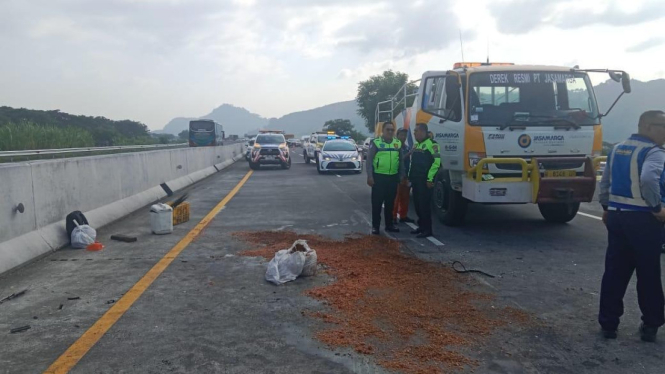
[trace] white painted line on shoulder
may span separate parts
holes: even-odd
[[[586,217],[591,218],[598,220],[602,220],[602,217],[600,217],[585,213],[581,212],[578,212],[578,214]]]
[[[341,178],[341,176],[337,174],[335,175],[340,178]]]
[[[444,246],[444,244],[434,237],[432,236],[430,236],[426,238],[434,244],[438,246]]]
[[[409,222],[406,223],[406,224],[411,227],[411,228],[415,230],[416,229],[418,229],[418,226],[416,224]]]

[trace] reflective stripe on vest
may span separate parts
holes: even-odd
[[[640,185],[640,176],[643,164],[649,151],[658,146],[648,139],[638,135],[633,135],[627,140],[615,146],[610,156],[610,189],[609,206],[617,209],[637,211],[649,211],[651,210],[642,196]]]
[[[374,172],[378,174],[393,175],[398,174],[399,168],[399,157],[402,144],[398,139],[394,138],[390,144],[385,142],[380,138],[376,138],[374,142],[376,148],[376,152],[374,156],[373,163]]]

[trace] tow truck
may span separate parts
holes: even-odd
[[[463,225],[469,203],[494,204],[537,204],[543,217],[549,222],[566,223],[576,216],[581,202],[591,202],[596,186],[596,170],[602,160],[602,118],[608,114],[623,95],[631,92],[629,73],[620,70],[582,69],[578,67],[539,66],[489,63],[456,63],[451,71],[426,71],[419,80],[405,84],[395,95],[377,105],[375,113],[376,130],[379,134],[384,120],[393,119],[397,126],[409,129],[408,143],[413,145],[415,124],[426,123],[439,145],[442,165],[435,178],[433,202],[435,213],[444,224],[454,226]],[[621,82],[623,91],[605,114],[599,110],[588,73],[606,73],[614,82]]]

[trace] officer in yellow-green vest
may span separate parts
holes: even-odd
[[[417,141],[411,151],[411,162],[408,177],[412,185],[415,210],[418,216],[418,228],[410,233],[417,234],[417,238],[424,238],[432,236],[431,202],[434,183],[434,179],[440,167],[440,160],[439,145],[428,136],[428,126],[424,123],[417,123],[414,134]]]
[[[372,189],[371,195],[372,209],[372,234],[378,235],[381,221],[381,208],[384,207],[385,230],[389,232],[399,232],[399,230],[394,224],[392,215],[397,188],[399,183],[406,183],[405,172],[402,160],[402,144],[395,136],[395,125],[391,121],[383,123],[382,136],[371,141],[366,163],[367,173],[367,183]]]

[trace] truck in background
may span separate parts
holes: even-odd
[[[600,113],[588,72],[608,73],[611,79],[623,85],[622,95],[631,91],[629,74],[618,70],[583,70],[578,68],[543,66],[522,66],[509,63],[457,63],[451,71],[426,71],[419,81],[417,92],[407,92],[408,83],[391,99],[378,104],[375,113],[376,131],[380,133],[382,122],[392,118],[397,126],[409,129],[408,143],[413,144],[415,124],[426,123],[440,148],[441,167],[435,178],[433,202],[435,212],[443,223],[452,226],[464,224],[468,203],[497,204],[515,204],[536,203],[546,221],[562,223],[568,222],[576,216],[581,202],[591,202],[595,190],[597,165],[602,161],[602,131],[601,118],[607,115],[614,105],[604,114]],[[410,99],[414,103],[407,109]]]

